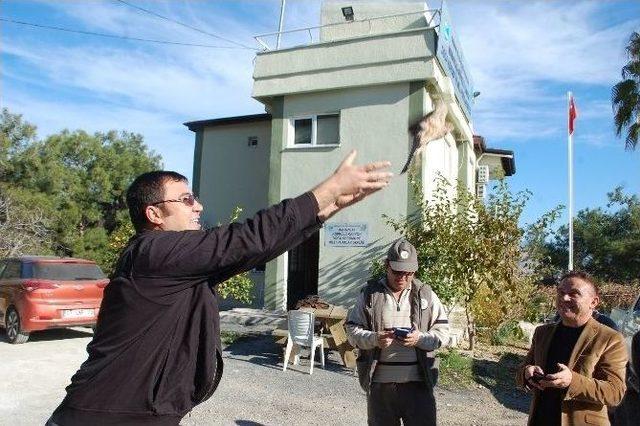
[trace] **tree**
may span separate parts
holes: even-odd
[[[615,85],[612,90],[612,105],[614,113],[614,120],[617,136],[620,137],[626,128],[626,133],[625,148],[631,150],[635,149],[640,139],[640,34],[637,32],[633,32],[626,48],[627,55],[629,60],[625,66],[621,69],[622,80]]]
[[[28,209],[15,202],[10,196],[5,193],[0,193],[0,258],[9,257],[33,253],[42,253],[47,251],[47,246],[50,241],[50,232],[48,226],[48,220],[37,207]]]
[[[607,209],[600,207],[591,209],[587,208],[578,212],[574,221],[574,256],[576,268],[586,271],[598,279],[605,281],[629,282],[640,277],[640,200],[637,195],[626,195],[622,187],[618,187],[608,194],[608,200]],[[565,225],[560,227],[555,234],[555,238],[547,242],[545,246],[546,254],[556,271],[556,275],[566,270],[568,255],[568,227]]]
[[[3,180],[13,172],[12,161],[17,152],[22,151],[26,146],[35,141],[36,129],[33,125],[23,122],[21,115],[11,114],[7,108],[3,108],[0,117],[0,180]]]
[[[39,141],[35,135],[35,127],[22,121],[21,117],[4,109],[0,118],[1,141],[0,161],[4,167],[0,171],[0,187],[5,191],[12,194],[21,205],[37,206],[48,219],[52,234],[51,249],[57,254],[84,257],[95,260],[103,267],[108,267],[107,246],[110,234],[127,219],[125,191],[135,177],[144,172],[161,168],[161,158],[147,148],[141,135],[127,132],[98,132],[92,135],[80,130],[72,131],[65,130]]]
[[[510,320],[523,317],[526,304],[534,288],[532,278],[520,265],[524,257],[521,241],[525,232],[517,225],[529,193],[511,194],[505,181],[500,181],[486,204],[481,203],[460,184],[455,188],[442,177],[438,178],[436,190],[431,201],[424,201],[419,183],[411,176],[418,211],[416,215],[397,219],[387,218],[390,225],[414,245],[418,253],[419,263],[418,278],[431,286],[446,306],[460,304],[464,307],[467,319],[470,349],[473,349],[477,333],[478,319],[483,326],[496,328],[501,324]]]

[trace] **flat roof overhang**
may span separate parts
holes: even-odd
[[[239,116],[193,121],[182,123],[194,132],[201,130],[206,127],[213,127],[225,125],[240,124],[263,121],[271,120],[271,114],[265,113],[261,114],[258,114]]]

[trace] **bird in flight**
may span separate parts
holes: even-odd
[[[423,117],[416,123],[409,128],[409,132],[413,137],[413,145],[411,149],[406,163],[400,174],[405,173],[408,169],[412,160],[419,150],[423,150],[428,142],[441,138],[453,130],[453,124],[446,122],[447,108],[443,101],[438,100],[434,109]]]

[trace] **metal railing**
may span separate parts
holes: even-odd
[[[426,21],[426,25],[422,27],[410,28],[403,29],[410,30],[431,29],[436,27],[440,24],[441,12],[439,9],[429,10],[396,14],[343,22],[334,23],[323,25],[270,33],[254,36],[254,38],[264,51],[270,51],[315,44],[322,42],[328,42],[348,39],[358,37],[396,32],[404,30],[400,28],[392,31],[374,31],[374,24],[378,21],[413,15],[423,15]],[[369,29],[363,33],[361,25],[356,34],[347,36],[327,39],[327,34],[322,35],[320,30],[336,27],[340,27],[357,26],[358,24],[366,24]],[[276,40],[279,38],[285,39],[283,36],[287,36],[296,41],[286,43],[285,47],[273,48],[268,44],[271,39]]]

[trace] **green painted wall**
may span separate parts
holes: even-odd
[[[198,191],[204,210],[202,214],[204,225],[209,227],[229,222],[230,217],[236,206],[242,207],[243,211],[239,219],[243,220],[268,205],[269,158],[270,154],[271,122],[267,121],[209,127],[196,134],[196,152],[194,162],[194,191]],[[262,307],[264,298],[264,272],[254,272],[251,276],[255,284],[254,307]],[[247,145],[249,136],[258,138],[258,143],[255,147]],[[221,307],[226,307],[231,303],[222,301]]]
[[[283,113],[285,119],[301,115],[340,111],[340,147],[328,148],[285,148],[281,155],[281,193],[283,198],[297,195],[317,184],[334,170],[351,149],[358,149],[357,163],[387,159],[392,162],[392,172],[399,173],[408,153],[409,83],[362,88],[285,97]],[[358,290],[368,278],[372,260],[383,258],[387,247],[396,236],[381,217],[383,213],[395,217],[407,214],[407,183],[405,175],[394,177],[390,187],[331,218],[329,222],[340,223],[366,222],[369,226],[369,246],[362,248],[333,248],[324,246],[324,229],[320,231],[319,292],[320,296],[334,303],[349,305],[353,303]],[[287,124],[282,135],[282,143],[284,147],[291,130]],[[283,294],[286,286],[281,286]]]
[[[203,136],[204,131],[201,129],[195,132],[194,162],[193,164],[192,187],[193,193],[199,196],[199,191],[201,180],[201,168],[202,158]]]
[[[274,97],[269,104],[272,117],[271,134],[271,143],[269,155],[269,163],[270,171],[268,183],[269,187],[269,206],[279,202],[283,199],[281,187],[282,176],[281,165],[281,155],[283,147],[283,137],[286,121],[283,116],[284,97]],[[265,276],[264,307],[270,309],[277,309],[282,308],[282,302],[284,295],[285,287],[284,283],[285,275],[285,260],[282,255],[266,264]]]

